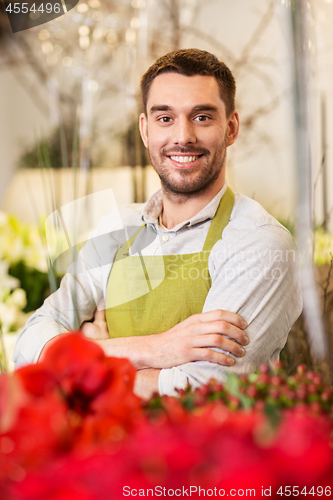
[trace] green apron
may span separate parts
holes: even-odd
[[[108,280],[106,299],[106,318],[110,337],[122,337],[160,333],[169,329],[194,314],[201,313],[209,290],[211,286],[211,280],[208,268],[208,260],[210,252],[217,241],[222,238],[222,233],[229,221],[235,199],[233,191],[228,187],[220,202],[219,206],[211,224],[201,252],[182,255],[161,255],[145,256],[139,255],[129,256],[129,249],[141,231],[146,226],[145,224],[117,251]]]

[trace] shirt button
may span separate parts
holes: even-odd
[[[165,242],[167,242],[169,240],[169,236],[167,235],[163,235],[162,237],[162,241]]]

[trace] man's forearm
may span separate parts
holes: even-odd
[[[134,390],[135,394],[143,399],[149,399],[154,393],[158,393],[158,381],[160,370],[156,369],[147,369],[143,370],[139,370],[136,375]]]
[[[129,359],[136,369],[143,370],[151,367],[152,348],[150,347],[151,339],[147,336],[137,336],[139,337],[112,338],[100,340],[95,340],[96,343],[101,346],[107,356],[114,357],[125,358]]]
[[[245,351],[242,345],[246,346],[249,341],[243,330],[246,326],[246,322],[237,314],[221,310],[216,310],[202,314],[193,315],[175,326],[168,331],[151,335],[120,338],[102,338],[95,340],[103,349],[108,356],[124,357],[129,359],[138,370],[150,368],[158,369],[165,368],[170,368],[194,361],[207,361],[225,366],[230,366],[234,364],[234,359],[227,352],[237,357],[244,357]],[[221,349],[220,353],[210,348]]]

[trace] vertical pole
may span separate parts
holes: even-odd
[[[294,56],[294,64],[293,81],[296,136],[297,177],[298,189],[297,234],[301,257],[301,264],[304,305],[304,313],[307,325],[307,333],[311,350],[317,358],[325,358],[327,351],[326,340],[322,323],[314,273],[312,250],[312,227],[311,192],[312,188],[311,177],[311,165],[309,103],[309,92],[308,88],[309,74],[307,19],[307,0],[291,0],[291,15]]]
[[[326,109],[327,109],[326,102],[326,95],[322,93],[321,98],[321,127],[322,149],[322,176],[323,198],[323,230],[327,231],[327,222],[328,215],[327,217],[328,212],[327,203],[327,132]]]

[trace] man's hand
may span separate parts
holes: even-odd
[[[151,367],[156,368],[167,368],[194,361],[208,361],[225,366],[230,366],[234,364],[234,359],[226,354],[214,351],[210,348],[218,348],[228,352],[237,357],[241,357],[245,355],[245,350],[242,346],[249,344],[249,340],[243,330],[248,326],[245,321],[237,314],[219,309],[214,311],[193,315],[169,330],[162,333],[150,336],[153,350],[153,358]]]
[[[86,338],[93,340],[104,340],[110,338],[107,326],[105,315],[105,303],[104,299],[101,299],[98,304],[97,308],[94,315],[94,319],[93,323],[89,322],[85,322],[82,324],[80,329]]]
[[[248,324],[237,314],[219,309],[214,311],[193,315],[165,332],[146,336],[119,338],[109,338],[104,311],[96,310],[94,323],[84,323],[82,329],[84,335],[96,341],[109,356],[124,357],[129,358],[137,369],[156,368],[169,368],[193,361],[208,361],[225,366],[230,366],[234,364],[234,358],[228,355],[215,351],[211,348],[219,348],[237,357],[244,357],[245,351],[242,346],[246,346],[250,340],[243,331]]]

